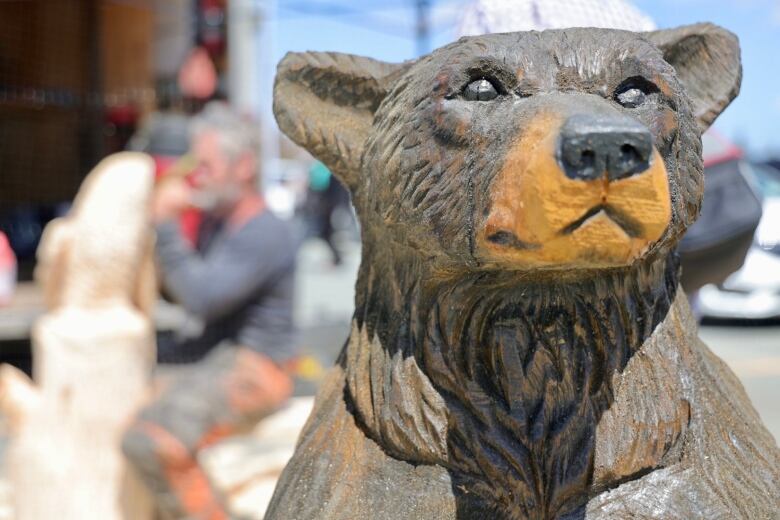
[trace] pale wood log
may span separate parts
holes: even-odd
[[[225,499],[231,512],[243,519],[262,520],[279,476],[295,450],[296,441],[312,409],[314,401],[312,397],[300,397],[291,399],[288,405],[258,423],[250,434],[226,440],[205,450],[199,456],[200,463],[204,466],[212,483]]]
[[[26,414],[38,408],[40,404],[40,397],[28,376],[18,369],[10,365],[1,365],[0,370],[0,408],[4,413],[5,424],[9,431],[13,432],[17,431]]]
[[[85,180],[70,215],[53,223],[46,231],[39,250],[39,268],[36,275],[44,288],[48,311],[33,328],[34,387],[7,366],[0,375],[0,403],[12,419],[12,436],[6,461],[8,477],[12,488],[15,519],[26,520],[98,518],[108,520],[141,520],[153,518],[153,502],[122,456],[120,442],[124,429],[147,396],[154,357],[154,330],[149,316],[155,285],[150,262],[152,231],[148,221],[148,206],[153,184],[153,162],[142,154],[121,153],[102,161]]]

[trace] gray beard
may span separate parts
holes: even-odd
[[[240,197],[240,188],[234,184],[228,184],[216,189],[205,189],[197,190],[193,193],[191,201],[193,206],[207,213],[222,213],[228,210],[234,206]]]

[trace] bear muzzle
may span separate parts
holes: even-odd
[[[590,269],[626,266],[642,256],[661,238],[671,221],[671,203],[667,173],[663,159],[654,145],[650,131],[638,121],[623,115],[578,113],[566,116],[548,111],[536,115],[514,145],[510,147],[503,166],[491,184],[488,209],[476,232],[477,254],[485,263],[497,263],[514,268]]]

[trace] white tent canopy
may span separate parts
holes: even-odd
[[[621,29],[640,32],[656,29],[654,22],[628,1],[622,0],[477,0],[465,7],[460,21],[459,32],[460,36],[507,32],[553,29],[572,27],[591,27]]]

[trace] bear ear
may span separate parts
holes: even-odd
[[[278,65],[274,88],[273,110],[280,128],[289,137],[326,165],[353,193],[359,181],[360,162],[364,144],[373,122],[374,113],[400,73],[407,68],[409,64],[393,64],[355,55],[327,52],[288,52]]]
[[[732,33],[708,22],[670,29],[654,31],[645,34],[663,53],[664,59],[674,67],[687,92],[693,103],[694,111],[700,128],[703,133],[737,95],[740,88],[742,73],[738,38]]]

